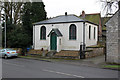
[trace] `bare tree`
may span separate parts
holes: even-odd
[[[105,11],[105,16],[109,16],[113,15],[116,11],[117,9],[118,11],[118,6],[119,0],[100,0],[101,3],[102,1],[103,11],[104,13]]]
[[[4,13],[5,13],[7,17],[6,18],[10,20],[11,23],[15,24],[19,24],[21,19],[20,16],[21,18],[21,14],[23,3],[21,2],[6,2],[2,3],[2,11],[4,11]]]

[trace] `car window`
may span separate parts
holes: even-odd
[[[7,49],[7,51],[13,51],[13,49]]]
[[[5,50],[1,50],[1,52],[5,52]]]

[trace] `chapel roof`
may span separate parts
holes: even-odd
[[[42,21],[34,23],[33,24],[33,25],[37,25],[48,24],[53,24],[60,23],[64,23],[77,22],[83,22],[83,21],[91,23],[96,25],[98,25],[94,23],[86,20],[82,20],[84,19],[77,17],[79,16],[73,15],[62,15],[60,16],[56,16],[58,17],[51,18],[47,20]]]
[[[83,21],[83,20],[74,15],[66,15],[68,16],[64,15],[60,15],[62,16],[56,16],[58,17],[51,18],[47,20],[42,21],[34,23],[35,25],[44,24],[58,23],[63,23],[70,22]]]

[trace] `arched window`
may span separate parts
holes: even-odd
[[[76,40],[76,25],[72,24],[71,26],[70,24],[69,31],[69,39],[72,40]]]
[[[42,26],[40,30],[40,39],[42,40],[46,40],[46,27],[44,26]]]

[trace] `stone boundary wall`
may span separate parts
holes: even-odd
[[[53,58],[74,58],[79,59],[80,57],[79,53],[80,55],[79,51],[71,51],[67,50],[63,50],[59,52],[57,52],[54,56],[53,54]],[[104,54],[104,48],[86,48],[86,50],[87,50],[85,54],[86,54],[86,58],[89,58],[99,56]],[[49,52],[47,50],[43,52],[44,51],[39,50],[35,50],[31,49],[32,50],[28,50],[30,51],[26,53],[29,55],[29,54],[32,55],[38,55],[42,56],[43,53],[45,53],[45,55]]]
[[[79,51],[74,51],[65,50],[61,51],[55,54],[54,57],[59,58],[77,58],[78,60],[79,56]]]
[[[34,50],[32,49],[28,51],[27,54],[30,55],[28,54],[33,55],[41,55],[41,57],[44,52],[45,54],[45,55],[49,52],[47,50],[41,51],[43,50]]]
[[[85,54],[86,58],[89,58],[98,56],[103,55],[105,50],[103,49],[105,48],[101,48],[97,47],[99,48],[85,48],[87,49]],[[79,51],[61,51],[57,53],[53,56],[58,57],[69,57],[80,58],[79,53]]]
[[[99,56],[104,54],[105,49],[102,47],[100,48],[87,48],[87,50],[85,54],[86,54],[86,58],[89,58]]]

